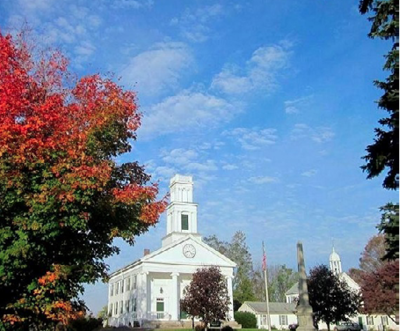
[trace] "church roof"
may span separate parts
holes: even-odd
[[[300,283],[296,282],[285,294],[286,295],[290,295],[299,294],[298,288],[298,284]]]
[[[110,278],[137,266],[141,265],[147,262],[151,263],[164,264],[164,265],[173,263],[167,261],[164,259],[160,259],[162,254],[172,250],[177,246],[182,244],[187,241],[195,242],[198,245],[202,247],[213,255],[217,257],[224,267],[229,267],[233,268],[236,267],[236,263],[234,262],[205,243],[198,237],[194,235],[189,234],[185,236],[178,240],[174,241],[168,245],[164,246],[157,250],[124,267],[117,270],[110,274]],[[203,262],[207,262],[206,261],[202,261],[201,265],[207,265]],[[207,261],[210,265],[213,264],[209,261]]]
[[[296,304],[294,303],[273,302],[269,302],[269,313],[272,314],[290,314],[294,313]],[[246,301],[242,304],[248,306],[255,312],[261,314],[266,314],[267,312],[267,307],[266,302],[258,302]]]

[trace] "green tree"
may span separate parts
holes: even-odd
[[[368,19],[372,22],[371,29],[368,36],[372,38],[377,38],[386,40],[390,39],[394,42],[392,48],[385,57],[386,61],[383,68],[390,73],[386,81],[375,81],[374,84],[385,92],[378,101],[378,106],[388,112],[389,116],[380,120],[379,123],[382,127],[374,129],[376,136],[373,144],[367,147],[368,154],[364,157],[366,164],[361,168],[368,173],[368,178],[372,178],[378,176],[386,169],[388,171],[382,185],[388,189],[398,189],[399,183],[399,86],[399,54],[398,50],[399,18],[399,2],[395,0],[361,0],[359,8],[362,15],[372,11],[373,16]]]
[[[130,141],[135,139],[141,116],[137,109],[135,94],[130,91],[125,91],[111,80],[95,75],[73,81],[67,67],[68,62],[59,52],[49,52],[41,56],[32,53],[24,40],[0,34],[0,259],[0,326],[9,330],[39,326],[44,330],[44,325],[65,324],[71,319],[82,315],[85,309],[84,304],[78,297],[83,291],[82,283],[90,283],[107,276],[107,267],[103,260],[119,251],[113,243],[114,238],[121,237],[130,244],[134,243],[135,237],[143,233],[156,223],[160,214],[166,208],[166,201],[157,201],[158,185],[149,184],[150,178],[136,162],[122,164],[116,163],[116,157],[131,150]]]
[[[375,129],[375,138],[373,143],[366,148],[367,153],[364,157],[366,164],[362,166],[362,169],[367,172],[367,178],[373,178],[379,175],[384,171],[388,170],[383,181],[383,187],[387,189],[398,190],[399,186],[399,38],[399,2],[396,0],[361,0],[359,7],[361,14],[372,12],[373,14],[369,19],[372,23],[371,29],[368,36],[372,38],[377,38],[385,40],[391,40],[393,43],[391,50],[385,56],[386,60],[383,69],[389,72],[389,75],[384,82],[376,80],[374,83],[377,87],[383,90],[383,94],[378,101],[378,107],[388,111],[388,116],[379,120],[380,127]],[[398,226],[399,205],[390,203],[380,209],[383,211],[382,222],[377,226],[380,231],[386,234],[387,246],[387,252],[385,259],[394,259],[398,258],[399,245]]]
[[[237,231],[233,236],[230,242],[221,241],[214,235],[205,238],[204,241],[213,248],[235,262],[237,265],[235,272],[235,276],[233,280],[233,296],[235,300],[241,303],[245,301],[253,301],[256,299],[251,282],[253,271],[253,266],[251,254],[246,243],[246,237],[245,233],[241,231]]]
[[[185,288],[186,294],[180,303],[181,310],[194,317],[200,318],[207,328],[208,323],[217,320],[226,319],[229,308],[230,300],[228,295],[227,284],[225,278],[217,267],[211,266],[213,267],[199,269],[194,273],[191,283]]]
[[[268,269],[268,283],[269,291],[268,289],[269,296],[269,300],[273,302],[285,302],[286,298],[285,294],[299,279],[298,272],[293,271],[292,269],[288,268],[284,265],[279,265],[275,266],[270,266]]]
[[[324,321],[327,325],[328,331],[330,330],[330,324],[339,322],[357,314],[361,301],[360,295],[349,288],[345,281],[341,280],[329,270],[327,266],[321,265],[311,269],[307,282],[308,284],[309,298],[310,304],[313,309],[315,322]]]

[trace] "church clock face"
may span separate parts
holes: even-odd
[[[192,258],[196,255],[196,251],[195,247],[191,244],[186,244],[183,248],[183,252],[184,256],[188,258]]]

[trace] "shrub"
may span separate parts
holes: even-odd
[[[101,326],[102,326],[102,322],[103,322],[101,318],[95,318],[90,316],[88,317],[84,317],[73,320],[69,322],[68,327],[68,331],[91,331]]]
[[[253,313],[247,312],[239,312],[239,311],[234,313],[234,317],[237,322],[238,323],[242,325],[242,328],[257,328],[257,321],[256,317]]]

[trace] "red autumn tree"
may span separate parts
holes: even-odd
[[[165,199],[157,200],[158,189],[156,184],[149,184],[150,178],[137,162],[118,164],[115,158],[131,150],[130,142],[135,139],[141,116],[137,109],[134,92],[125,91],[111,80],[95,75],[73,81],[67,67],[68,61],[58,51],[34,56],[22,38],[15,38],[0,33],[0,294],[0,327],[10,328],[61,322],[65,324],[68,319],[78,316],[85,306],[76,298],[83,290],[82,284],[107,277],[107,266],[103,260],[119,251],[112,241],[118,236],[133,245],[135,238],[157,222],[159,216],[166,207]]]
[[[368,314],[376,314],[378,313],[385,314],[397,324],[398,324],[398,318],[393,318],[394,315],[398,317],[399,297],[399,262],[398,260],[392,261],[381,266],[378,270],[369,273],[365,272],[363,276],[361,288],[364,304],[363,311]]]
[[[229,299],[226,279],[221,273],[219,268],[212,266],[213,267],[198,269],[194,274],[191,282],[185,289],[186,295],[181,301],[180,305],[182,310],[191,316],[200,318],[203,322],[205,327],[207,328],[208,323],[214,321],[222,319],[226,319],[229,308]]]

